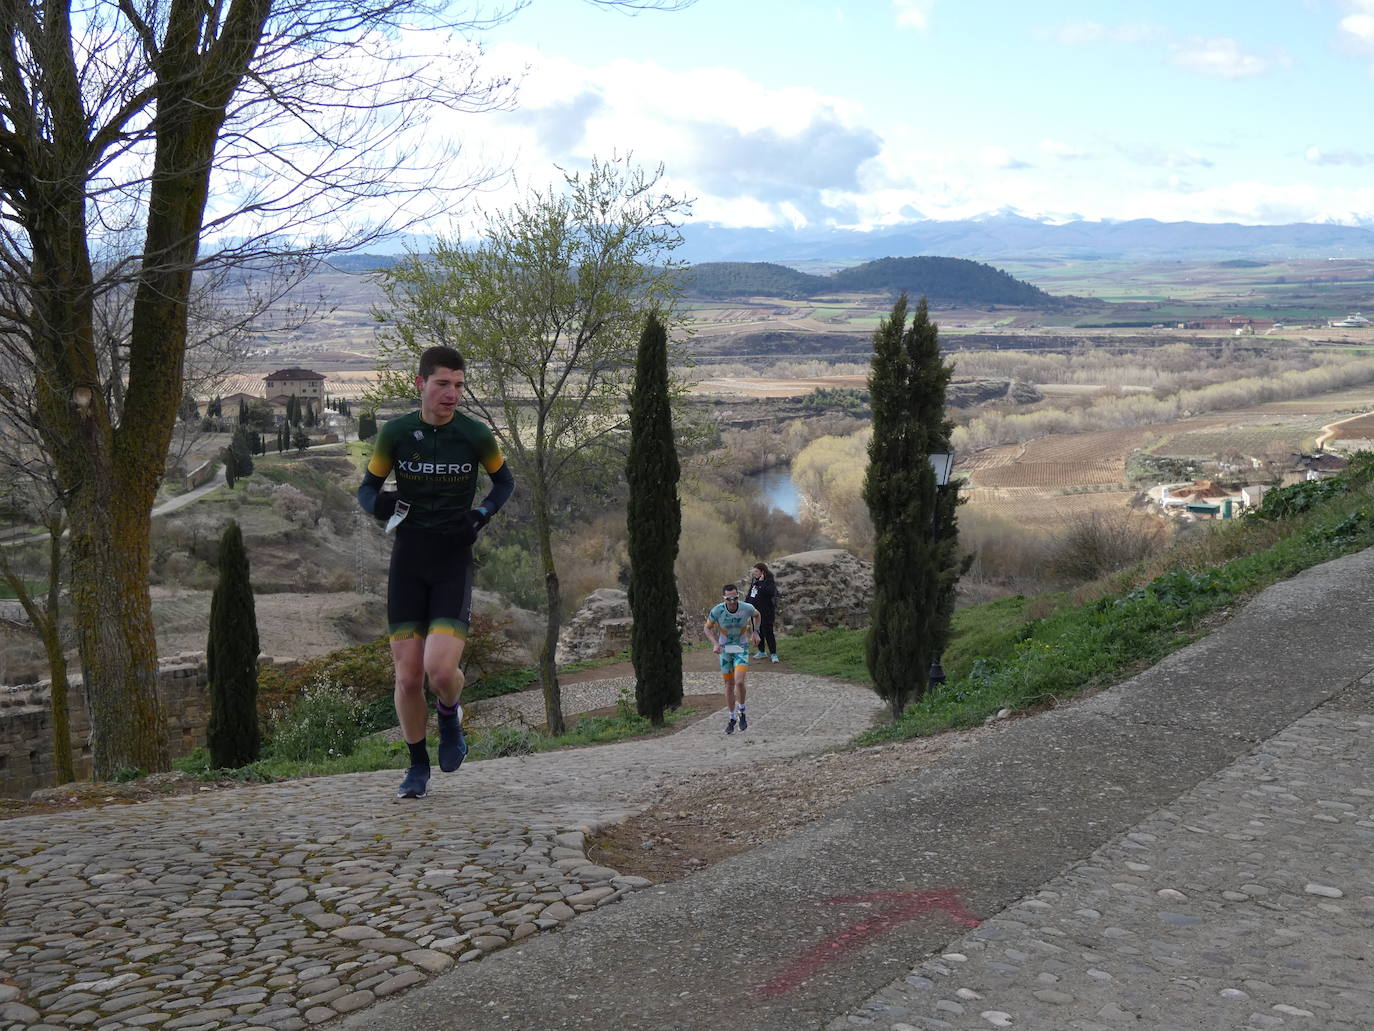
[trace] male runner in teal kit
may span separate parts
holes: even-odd
[[[376,437],[373,453],[357,494],[360,505],[395,532],[388,586],[389,637],[395,672],[395,705],[403,736],[410,751],[410,767],[398,790],[398,798],[424,798],[431,768],[426,742],[427,706],[423,695],[426,677],[437,702],[440,768],[448,773],[460,767],[467,750],[461,727],[460,695],[465,681],[459,666],[470,621],[472,582],[472,547],[478,532],[511,495],[515,482],[488,426],[456,411],[465,381],[465,361],[455,349],[438,345],[422,353],[415,383],[421,397],[421,410],[387,421]],[[492,480],[491,490],[478,507],[472,508],[480,465]],[[397,492],[380,491],[390,473],[395,473]]]
[[[712,642],[714,653],[720,656],[719,663],[723,679],[728,718],[725,734],[733,734],[737,728],[743,732],[749,728],[745,707],[746,681],[749,663],[749,641],[759,641],[756,629],[757,611],[753,606],[740,600],[737,585],[728,583],[723,589],[723,601],[712,608],[708,614],[704,627],[705,636]]]

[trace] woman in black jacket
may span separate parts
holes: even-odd
[[[767,654],[774,663],[778,662],[777,647],[774,631],[777,591],[774,577],[765,563],[761,562],[754,565],[752,569],[753,579],[748,590],[747,601],[758,610],[760,618],[760,649],[753,658],[762,658]]]

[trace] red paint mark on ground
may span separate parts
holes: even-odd
[[[964,908],[957,892],[945,890],[921,892],[885,892],[854,896],[831,897],[823,900],[826,904],[861,904],[875,907],[876,912],[806,951],[778,976],[759,986],[757,990],[764,996],[777,996],[790,992],[825,967],[901,924],[934,912],[942,912],[967,927],[976,927],[981,922]]]

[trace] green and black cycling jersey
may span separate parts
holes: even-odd
[[[449,531],[460,529],[473,506],[479,466],[492,478],[492,489],[479,506],[488,517],[498,511],[513,491],[514,481],[489,426],[457,412],[447,423],[438,426],[425,422],[418,411],[385,422],[379,433],[357,498],[367,512],[377,514],[377,496],[388,475],[394,473],[398,490],[397,499],[410,505],[403,526],[410,530]]]

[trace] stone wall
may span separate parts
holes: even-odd
[[[873,571],[869,563],[844,550],[826,549],[794,554],[767,562],[777,585],[776,628],[780,633],[805,633],[837,627],[856,629],[868,625],[868,607],[873,591]],[[751,574],[739,579],[742,592],[746,593]]]
[[[204,462],[186,475],[184,485],[188,492],[210,481],[213,477],[218,466],[219,459],[215,458]]]
[[[0,797],[25,797],[38,788],[55,786],[48,681],[32,685],[0,687]],[[205,744],[210,707],[204,655],[195,653],[160,659],[158,690],[164,717],[164,736],[170,756],[176,759]],[[78,781],[91,778],[90,721],[81,679],[72,678],[68,693],[74,766]],[[278,660],[276,665],[295,665],[295,660]],[[271,658],[260,659],[260,663],[274,663]]]
[[[767,563],[777,582],[779,600],[776,610],[776,628],[779,633],[804,633],[835,627],[858,628],[868,625],[868,604],[873,590],[872,565],[842,549],[826,549],[790,555]],[[560,631],[557,654],[559,663],[611,656],[628,648],[632,623],[626,591],[604,587],[590,594],[582,607]],[[707,613],[679,614],[679,628],[686,628],[685,642],[700,641],[699,629]],[[736,581],[743,595],[753,574],[746,570]]]

